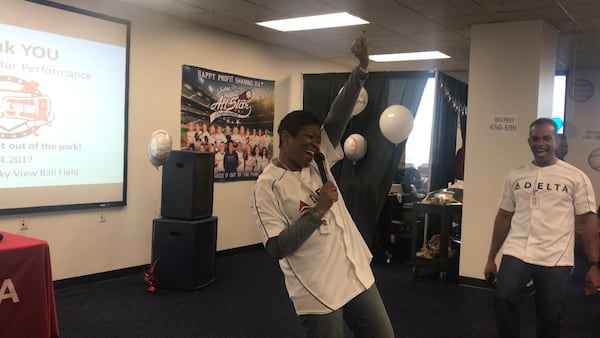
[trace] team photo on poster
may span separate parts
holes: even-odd
[[[274,88],[275,82],[216,71],[188,65],[182,66],[181,117],[181,150],[190,151],[210,152],[215,154],[214,181],[219,182],[246,180],[255,180],[270,161],[273,153]]]

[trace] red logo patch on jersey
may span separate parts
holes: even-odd
[[[306,203],[302,201],[300,201],[299,204],[299,212],[301,213],[310,208],[310,206]]]
[[[521,188],[518,182],[515,184],[513,191],[514,190],[515,191],[520,189]]]

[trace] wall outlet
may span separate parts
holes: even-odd
[[[21,230],[28,230],[28,226],[25,221],[25,219],[21,219],[20,231]]]
[[[102,212],[101,211],[99,219],[99,223],[105,223],[106,221],[106,217],[104,213]]]

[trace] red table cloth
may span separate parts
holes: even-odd
[[[3,232],[4,239],[0,243],[0,337],[27,338],[59,337],[58,327],[51,268],[49,247],[46,241]]]

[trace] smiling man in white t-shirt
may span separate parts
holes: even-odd
[[[568,283],[574,263],[575,222],[582,224],[584,243],[590,266],[585,278],[585,294],[596,294],[600,285],[599,261],[600,257],[595,195],[590,180],[581,170],[557,158],[555,154],[557,143],[556,137],[557,125],[549,118],[540,118],[531,123],[528,142],[534,157],[533,161],[512,171],[505,179],[503,191],[495,221],[490,249],[484,273],[486,277],[493,279],[497,274],[496,289],[496,315],[498,331],[501,338],[517,338],[521,336],[519,303],[526,284],[532,277],[536,290],[537,337],[560,337]],[[496,256],[502,247],[502,258],[499,272],[495,262]]]

